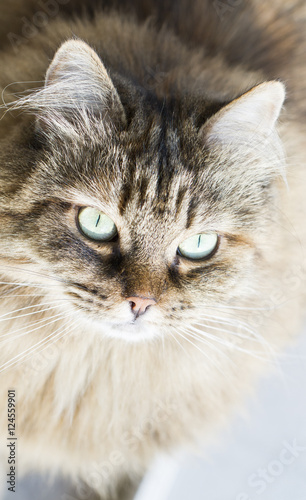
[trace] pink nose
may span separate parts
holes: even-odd
[[[141,315],[144,314],[149,307],[156,304],[156,300],[151,298],[134,296],[132,296],[125,299],[130,302],[131,308],[136,318]]]

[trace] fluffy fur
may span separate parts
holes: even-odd
[[[94,9],[101,4],[88,2],[83,14],[69,6],[34,37],[12,48],[1,27],[1,84],[5,101],[0,128],[0,146],[1,400],[5,408],[7,389],[16,388],[18,405],[19,470],[57,471],[85,481],[103,497],[109,497],[126,477],[137,482],[157,452],[210,435],[254,384],[254,379],[298,329],[303,314],[305,278],[305,119],[302,53],[304,38],[303,6],[297,3],[285,8],[275,2],[264,8],[256,2],[245,2],[221,15],[212,2],[188,2],[170,2],[135,3],[132,15],[124,4]],[[80,206],[95,206],[110,216],[118,227],[119,241],[99,245],[81,235],[75,220]],[[179,257],[176,247],[188,237],[206,231],[216,231],[220,236],[219,249],[210,260],[195,262]],[[127,298],[134,295],[153,295],[158,304],[134,322]],[[23,34],[15,10],[6,15],[16,33]],[[30,18],[38,4],[29,2],[25,7]],[[284,87],[281,81],[287,86],[287,98],[283,112]],[[5,433],[7,422],[4,414],[1,425]],[[70,11],[79,13],[76,19],[69,18]]]

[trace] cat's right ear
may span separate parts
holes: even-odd
[[[124,126],[126,118],[124,110],[117,91],[105,67],[96,52],[87,44],[80,40],[68,40],[57,51],[46,73],[45,87],[41,93],[39,105],[39,122],[42,126],[49,125],[52,116],[60,121],[62,117],[70,121],[76,120],[83,115],[99,117],[110,122],[114,125]]]

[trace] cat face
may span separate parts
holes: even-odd
[[[40,139],[39,146],[35,151],[35,165],[11,203],[11,211],[5,210],[2,217],[6,252],[15,263],[58,280],[57,294],[62,300],[61,307],[78,314],[85,327],[101,334],[133,341],[164,335],[194,321],[200,321],[203,310],[238,300],[245,293],[260,257],[260,242],[269,236],[265,231],[271,220],[270,205],[274,198],[274,180],[283,167],[282,151],[274,128],[284,97],[282,85],[276,81],[260,85],[210,116],[199,126],[191,113],[182,113],[182,103],[134,102],[134,112],[127,113],[128,105],[124,106],[114,85],[97,55],[85,43],[73,41],[62,45],[48,70],[45,89],[19,105],[35,108],[37,117],[36,132]]]

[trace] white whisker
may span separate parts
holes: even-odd
[[[190,340],[185,336],[177,331],[176,333],[186,341],[191,344],[195,348],[202,353],[203,356],[208,359],[210,363],[212,363],[225,377],[225,375],[224,371],[220,369],[219,363],[218,363],[214,360],[198,346],[193,342]]]
[[[188,356],[186,357],[190,357],[190,353],[188,353],[179,341],[171,331],[169,329],[169,332],[167,332],[176,342],[185,353]]]
[[[195,332],[194,333],[198,335],[203,336],[220,344],[227,348],[231,349],[232,350],[236,350],[249,355],[262,361],[267,361],[267,358],[264,358],[259,355],[260,354],[255,351],[251,351],[236,344],[220,338],[209,333],[205,331],[205,332],[194,328],[188,325],[188,329],[190,329]]]
[[[27,329],[30,327],[35,326],[39,324],[42,324],[46,322],[51,318],[49,316],[38,320],[30,321],[24,326],[16,329],[15,330],[11,330],[7,333],[1,334],[0,337],[1,338],[9,336]],[[62,310],[61,312],[52,316],[52,318],[60,316],[61,315],[65,313]]]
[[[6,269],[12,270],[23,273],[28,273],[37,276],[63,283],[67,283],[70,284],[70,281],[64,279],[56,276],[51,276],[48,274],[20,267],[21,268],[9,265],[0,265],[0,269],[3,268],[1,269],[8,270]]]
[[[16,282],[0,281],[0,285],[15,285],[28,287],[35,288],[41,288],[58,287],[58,284],[39,284],[31,282]]]
[[[220,354],[228,359],[230,363],[233,363],[233,361],[229,356],[228,354],[223,351],[211,342],[207,340],[207,339],[195,334],[195,333],[188,331],[188,326],[187,329],[185,329],[179,328],[178,330],[182,333],[192,337],[196,339],[201,343],[203,343],[219,354]]]
[[[38,313],[50,310],[56,308],[57,306],[52,307],[43,309],[38,311],[34,311],[26,314],[23,314],[11,317],[6,317],[19,312],[21,312],[25,310],[39,308],[44,307],[48,305],[57,304],[63,300],[65,299],[57,299],[52,301],[39,304],[36,304],[17,309],[14,310],[6,313],[1,316],[0,317],[0,322],[9,320],[16,319],[30,315],[38,314]],[[66,299],[64,300],[68,300],[70,299]]]
[[[5,300],[18,298],[22,297],[31,298],[45,298],[46,296],[46,294],[33,294],[35,293],[29,294],[19,294],[9,295],[10,291],[6,294],[0,295],[0,299],[2,298]],[[68,299],[62,299],[58,299],[55,300],[70,300]]]
[[[235,321],[237,322],[231,321],[230,326],[235,326],[239,329],[241,328],[252,335],[249,336],[237,331],[228,330],[229,334],[237,337],[251,341],[257,342],[265,346],[270,353],[274,356],[275,354],[271,346],[267,340],[259,333],[252,329],[245,323],[239,320]],[[205,323],[205,328],[215,329],[216,330],[227,334],[227,330],[216,327],[213,327]],[[199,323],[195,323],[193,326],[197,325]],[[203,315],[203,319],[207,320]],[[198,325],[202,327],[202,324]],[[218,323],[218,321],[215,322]]]
[[[37,347],[39,346],[43,346],[47,343],[48,343],[48,339],[52,338],[53,336],[54,340],[59,334],[54,335],[54,332],[53,332],[38,342],[21,353],[18,354],[12,358],[8,361],[4,363],[0,366],[0,374],[3,370],[4,371],[22,361],[36,352],[37,352]],[[75,324],[79,321],[77,320],[76,319]],[[49,342],[52,343],[52,340]]]
[[[17,335],[13,335],[17,332],[11,332],[0,336],[0,338],[5,336],[9,338],[7,338],[3,340],[0,340],[0,344],[9,343],[23,336],[29,335],[35,331],[39,330],[43,327],[44,328],[49,325],[61,320],[68,315],[72,314],[70,313],[61,313],[54,316],[53,316],[47,320],[45,320],[45,323],[39,325],[34,328],[31,329]]]

